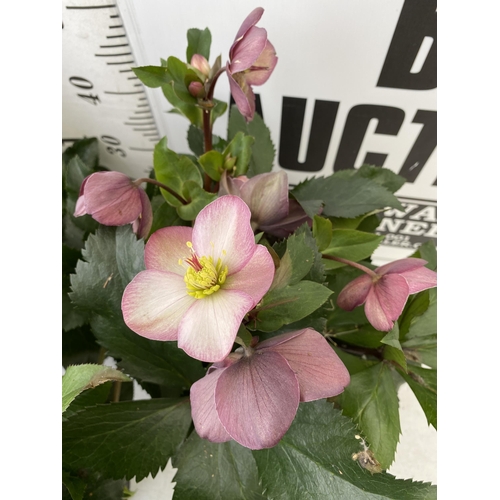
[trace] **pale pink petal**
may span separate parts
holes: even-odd
[[[145,263],[147,269],[153,269],[171,272],[178,274],[184,277],[187,265],[184,261],[192,255],[190,250],[186,243],[192,240],[192,228],[184,226],[170,226],[155,231],[150,237],[145,247]],[[181,259],[181,264],[178,263]]]
[[[423,267],[428,262],[423,259],[415,258],[407,258],[394,261],[377,268],[375,271],[378,275],[390,274],[394,273],[399,274],[414,270]]]
[[[146,193],[143,189],[139,189],[139,193],[141,201],[142,209],[138,219],[137,220],[137,227],[133,230],[139,237],[144,239],[148,236],[152,226],[153,218],[153,214],[152,210],[151,203]]]
[[[204,377],[193,384],[190,389],[191,414],[196,431],[199,436],[212,442],[220,443],[221,442],[229,441],[231,437],[226,431],[220,421],[215,406],[215,390],[216,384],[225,369],[214,369]]]
[[[302,330],[277,336],[261,343],[257,346],[255,350],[270,350],[280,353],[288,362],[295,373],[299,382],[301,401],[309,401],[336,396],[342,392],[349,383],[350,377],[347,369],[323,336],[314,330],[308,328]]]
[[[230,176],[227,170],[224,170],[221,176],[219,183],[219,187],[218,196],[222,196],[230,194],[242,197],[241,196],[240,189],[249,179],[245,176],[239,176],[235,178]]]
[[[312,226],[312,222],[311,218],[307,216],[300,204],[295,199],[289,199],[289,212],[287,216],[280,221],[275,222],[277,223],[267,225],[267,224],[259,226],[260,229],[265,232],[273,235],[279,238],[285,238],[303,224],[307,222],[310,227]]]
[[[432,288],[437,286],[437,274],[436,272],[425,267],[424,267],[410,271],[399,274],[406,279],[409,287],[409,294],[413,294],[427,289]]]
[[[252,26],[247,32],[242,40],[235,45],[232,51],[230,67],[231,73],[243,72],[244,71],[251,67],[265,49],[267,41],[267,33],[265,29]]]
[[[230,54],[232,54],[233,47],[234,47],[242,36],[253,26],[258,22],[264,13],[264,9],[260,7],[257,7],[246,17],[239,29],[235,38],[235,42],[231,48]]]
[[[84,195],[81,195],[77,200],[74,213],[74,217],[78,217],[87,214]]]
[[[250,260],[243,269],[227,278],[223,286],[224,290],[237,290],[242,291],[251,296],[254,302],[253,306],[255,306],[269,289],[273,280],[275,271],[274,263],[268,250],[263,245],[257,245],[256,251]]]
[[[401,276],[397,274],[385,274],[371,289],[365,302],[365,313],[367,318],[374,328],[381,331],[388,331],[392,329],[394,325],[394,321],[398,319],[406,303],[409,293],[409,288],[405,279]]]
[[[245,118],[247,122],[253,119],[255,112],[255,96],[250,86],[246,84],[244,76],[240,74],[232,75],[229,70],[226,71],[229,81],[231,94],[237,106],[239,111]]]
[[[288,180],[286,172],[280,171],[278,172],[266,173],[257,175],[248,180],[241,188],[241,197],[246,202],[250,209],[252,214],[252,221],[254,221],[260,226],[273,223],[284,218],[288,215]]]
[[[240,197],[228,195],[216,199],[200,211],[193,228],[192,238],[193,248],[199,257],[206,256],[211,256],[216,264],[219,259],[228,267],[228,274],[232,275],[242,269],[253,255],[256,248],[254,236],[250,223],[251,214],[248,207]]]
[[[216,408],[221,422],[233,439],[242,445],[251,449],[260,449],[273,447],[278,443],[290,426],[295,416],[300,399],[299,386],[296,376],[285,359],[278,353],[270,351],[256,351],[252,356],[246,357],[224,370],[217,383],[215,393]]]
[[[155,270],[147,270],[139,273],[126,287],[123,295],[121,304],[124,320],[128,327],[141,336],[154,340],[176,340],[179,324],[183,316],[196,299],[187,294],[185,282],[182,277],[172,273]]]
[[[338,306],[347,311],[350,311],[365,302],[373,284],[372,278],[367,274],[363,274],[346,285],[342,290],[338,296],[337,301]]]
[[[201,361],[216,362],[223,360],[229,353],[233,346],[236,335],[244,316],[253,306],[253,298],[246,293],[239,291],[221,289],[211,295],[201,299],[197,299],[190,309],[186,312],[179,325],[178,346],[185,351],[188,355]]]
[[[245,75],[246,80],[249,85],[256,85],[256,86],[264,84],[270,77],[278,61],[278,60],[274,46],[267,40],[266,46],[258,58],[253,64],[250,71]]]
[[[109,172],[100,172],[92,174],[88,179],[85,185],[85,204],[87,212],[96,220],[105,225],[117,226],[132,223],[138,218],[142,208],[139,190],[127,176],[118,172],[111,171]]]

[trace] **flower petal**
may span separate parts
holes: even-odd
[[[196,299],[191,308],[187,311],[179,325],[178,347],[184,350],[188,355],[201,361],[216,362],[223,360],[229,353],[233,346],[236,335],[244,315],[253,307],[253,298],[246,293],[239,291],[221,289],[211,295],[201,299]]]
[[[432,288],[437,286],[437,274],[436,272],[425,267],[406,272],[399,274],[406,279],[409,287],[409,294],[413,294],[427,289]]]
[[[141,212],[138,219],[134,223],[134,231],[139,237],[144,239],[148,236],[152,226],[153,219],[153,215],[151,203],[146,193],[143,189],[139,189],[139,193],[142,207]]]
[[[259,226],[273,223],[282,219],[288,215],[289,208],[288,203],[288,179],[285,171],[258,174],[247,181],[241,188],[241,198],[246,202],[250,209],[252,214],[252,221],[255,221]]]
[[[233,48],[237,43],[242,36],[253,26],[258,22],[264,13],[264,9],[261,7],[257,7],[246,17],[239,29],[235,38],[235,42],[231,48],[231,55]]]
[[[310,401],[335,396],[341,393],[350,382],[350,378],[348,370],[323,336],[311,328],[280,335],[258,344],[256,350],[264,349],[280,353],[286,359],[297,376],[300,388],[300,401]]]
[[[255,306],[269,289],[274,277],[275,269],[273,260],[268,250],[262,245],[257,245],[256,250],[250,260],[243,269],[227,278],[224,284],[224,290],[239,290],[244,292],[251,296],[254,302],[253,306]]]
[[[256,86],[264,84],[268,80],[277,64],[278,60],[274,46],[268,41],[267,41],[266,45],[256,61],[253,63],[252,68],[245,76],[247,84]]]
[[[250,68],[259,57],[266,47],[267,41],[267,31],[263,28],[251,26],[243,38],[243,39],[233,46],[232,51],[230,66],[231,73],[242,72]]]
[[[388,274],[383,276],[371,289],[366,300],[365,307],[365,313],[367,318],[374,328],[380,331],[388,331],[392,329],[394,325],[394,321],[399,317],[406,303],[409,293],[409,288],[405,279],[401,276],[397,274]]]
[[[184,276],[186,271],[186,264],[179,264],[179,258],[183,261],[191,256],[191,252],[186,243],[192,240],[192,228],[183,226],[170,226],[155,231],[150,237],[145,247],[145,263],[147,269],[153,269],[171,272],[179,275]]]
[[[224,264],[228,266],[228,275],[234,274],[243,268],[253,255],[256,248],[254,236],[250,223],[251,214],[249,208],[241,198],[232,195],[228,195],[216,199],[200,211],[193,228],[192,238],[193,248],[199,256],[212,256],[215,263],[221,258]]]
[[[105,225],[117,226],[132,223],[138,218],[142,208],[139,190],[126,175],[119,172],[110,171],[108,172],[98,172],[91,175],[86,182],[84,191],[86,211],[96,220]]]
[[[347,311],[350,311],[365,302],[373,284],[372,279],[368,274],[363,274],[346,285],[342,290],[338,296],[337,301],[338,306]]]
[[[288,199],[289,211],[288,215],[281,220],[273,224],[260,225],[260,229],[265,232],[273,235],[279,238],[285,238],[306,222],[312,227],[312,220],[305,212],[299,203],[293,199]]]
[[[216,384],[215,395],[216,409],[222,424],[233,439],[242,445],[251,449],[260,449],[273,447],[278,443],[290,426],[295,416],[300,398],[298,381],[288,363],[280,354],[271,351],[263,352],[256,351],[252,356],[242,358],[236,363],[224,370]]]
[[[215,369],[193,384],[190,389],[191,414],[196,431],[199,436],[212,442],[220,443],[230,440],[231,436],[227,433],[220,421],[215,406],[215,388],[220,376],[224,371],[224,369]]]
[[[155,270],[147,270],[139,273],[126,287],[123,295],[121,304],[124,320],[128,327],[141,336],[154,340],[176,340],[179,324],[183,316],[196,299],[187,294],[185,282],[182,277],[172,273]]]
[[[244,77],[240,74],[232,75],[228,69],[226,72],[229,80],[231,94],[240,112],[245,118],[247,122],[253,119],[255,112],[255,96],[250,86],[246,84]]]
[[[428,262],[423,259],[417,258],[406,258],[391,262],[382,266],[377,268],[375,271],[378,275],[390,274],[394,273],[397,274],[401,274],[410,271],[423,267]]]
[[[242,197],[241,196],[240,191],[241,187],[249,180],[246,176],[239,176],[235,178],[229,175],[227,170],[223,170],[219,183],[219,187],[218,196],[222,196],[230,194]]]

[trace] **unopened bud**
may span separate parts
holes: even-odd
[[[210,65],[205,57],[199,54],[194,54],[192,57],[190,64],[196,69],[206,76],[207,78],[209,75],[210,69]]]
[[[205,97],[205,90],[204,86],[201,82],[195,81],[194,81],[189,84],[188,89],[191,95],[198,98],[202,98]]]
[[[233,157],[229,155],[224,160],[223,168],[227,170],[231,170],[234,166],[236,162],[237,158],[238,157]]]

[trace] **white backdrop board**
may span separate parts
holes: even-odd
[[[436,0],[309,0],[262,0],[255,4],[241,1],[219,0],[213,3],[200,0],[178,3],[162,0],[120,0],[115,3],[104,0],[63,0],[63,135],[71,139],[93,135],[102,139],[102,164],[130,174],[142,175],[152,167],[152,148],[159,137],[167,136],[170,148],[180,153],[189,151],[186,138],[188,121],[167,112],[172,108],[159,89],[144,89],[126,70],[132,66],[160,65],[160,58],[177,57],[185,61],[188,28],[210,28],[212,35],[211,64],[220,53],[223,64],[227,61],[229,48],[242,21],[254,7],[261,6],[266,10],[257,26],[265,28],[279,58],[275,71],[265,85],[254,88],[258,98],[258,107],[270,129],[277,151],[274,169],[286,169],[291,185],[313,175],[328,175],[337,170],[358,167],[364,163],[385,167],[405,177],[407,181],[397,194],[407,209],[405,214],[393,210],[386,213],[378,230],[387,237],[375,256],[382,261],[410,255],[423,241],[437,239],[436,127],[437,43]],[[74,83],[87,84],[74,76],[91,81],[93,95],[101,97],[97,104],[78,97]],[[227,79],[221,76],[214,97],[228,101],[230,93]],[[148,109],[151,123],[140,129],[134,120]],[[227,115],[216,123],[214,133],[226,136]],[[103,125],[113,118],[117,118],[113,133]]]

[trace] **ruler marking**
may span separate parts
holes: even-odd
[[[121,73],[130,72],[134,71],[132,69],[128,69],[126,70],[122,70],[118,71]]]
[[[109,29],[123,28],[123,25],[115,25],[113,26],[108,26]]]
[[[132,61],[118,62],[108,62],[105,64],[110,65],[117,65],[128,64],[135,63],[135,62],[133,59]]]
[[[123,44],[107,45],[100,45],[100,48],[115,48],[129,46],[129,44],[127,43]]]
[[[99,57],[115,57],[128,55],[132,55],[132,53],[130,52],[126,53],[110,54],[94,54],[94,56]]]
[[[116,7],[116,4],[112,4],[114,5],[109,5],[89,6],[66,6],[67,9],[94,9],[111,8]]]
[[[144,120],[151,119],[154,117],[150,116],[146,116],[148,117],[130,117],[127,119],[134,120]]]
[[[146,97],[142,97],[140,98],[138,99],[140,100],[146,100]],[[143,91],[142,91],[142,92],[146,93]]]
[[[159,133],[154,132],[156,133],[146,133],[142,135],[145,137],[154,136],[159,137],[158,134]]]
[[[141,91],[123,92],[105,91],[104,92],[105,94],[122,95],[129,95],[143,93],[145,92],[142,89]]]
[[[155,142],[159,139],[156,138],[152,138],[148,140],[151,142]]]
[[[154,148],[143,148],[129,147],[130,150],[137,151],[154,151]]]
[[[115,38],[126,37],[126,34],[122,34],[120,35],[114,35],[106,36],[106,38],[110,38],[108,39]]]
[[[134,123],[124,122],[125,125],[131,125],[138,126],[136,125],[144,126],[149,125],[153,125],[156,123],[153,121],[145,123]]]
[[[141,107],[148,106],[148,104],[138,104],[137,107]]]
[[[140,79],[136,76],[132,76],[134,77],[128,77],[127,79],[129,80]]]
[[[149,131],[156,130],[156,127],[151,127],[149,128],[135,128],[132,130],[137,131],[145,131],[143,132]]]
[[[113,15],[110,15],[110,18],[117,18],[120,16],[117,14]]]
[[[140,111],[134,111],[135,114],[150,113],[150,110],[142,110]]]
[[[134,84],[134,87],[141,87],[142,85],[142,83],[137,83],[139,84]]]

